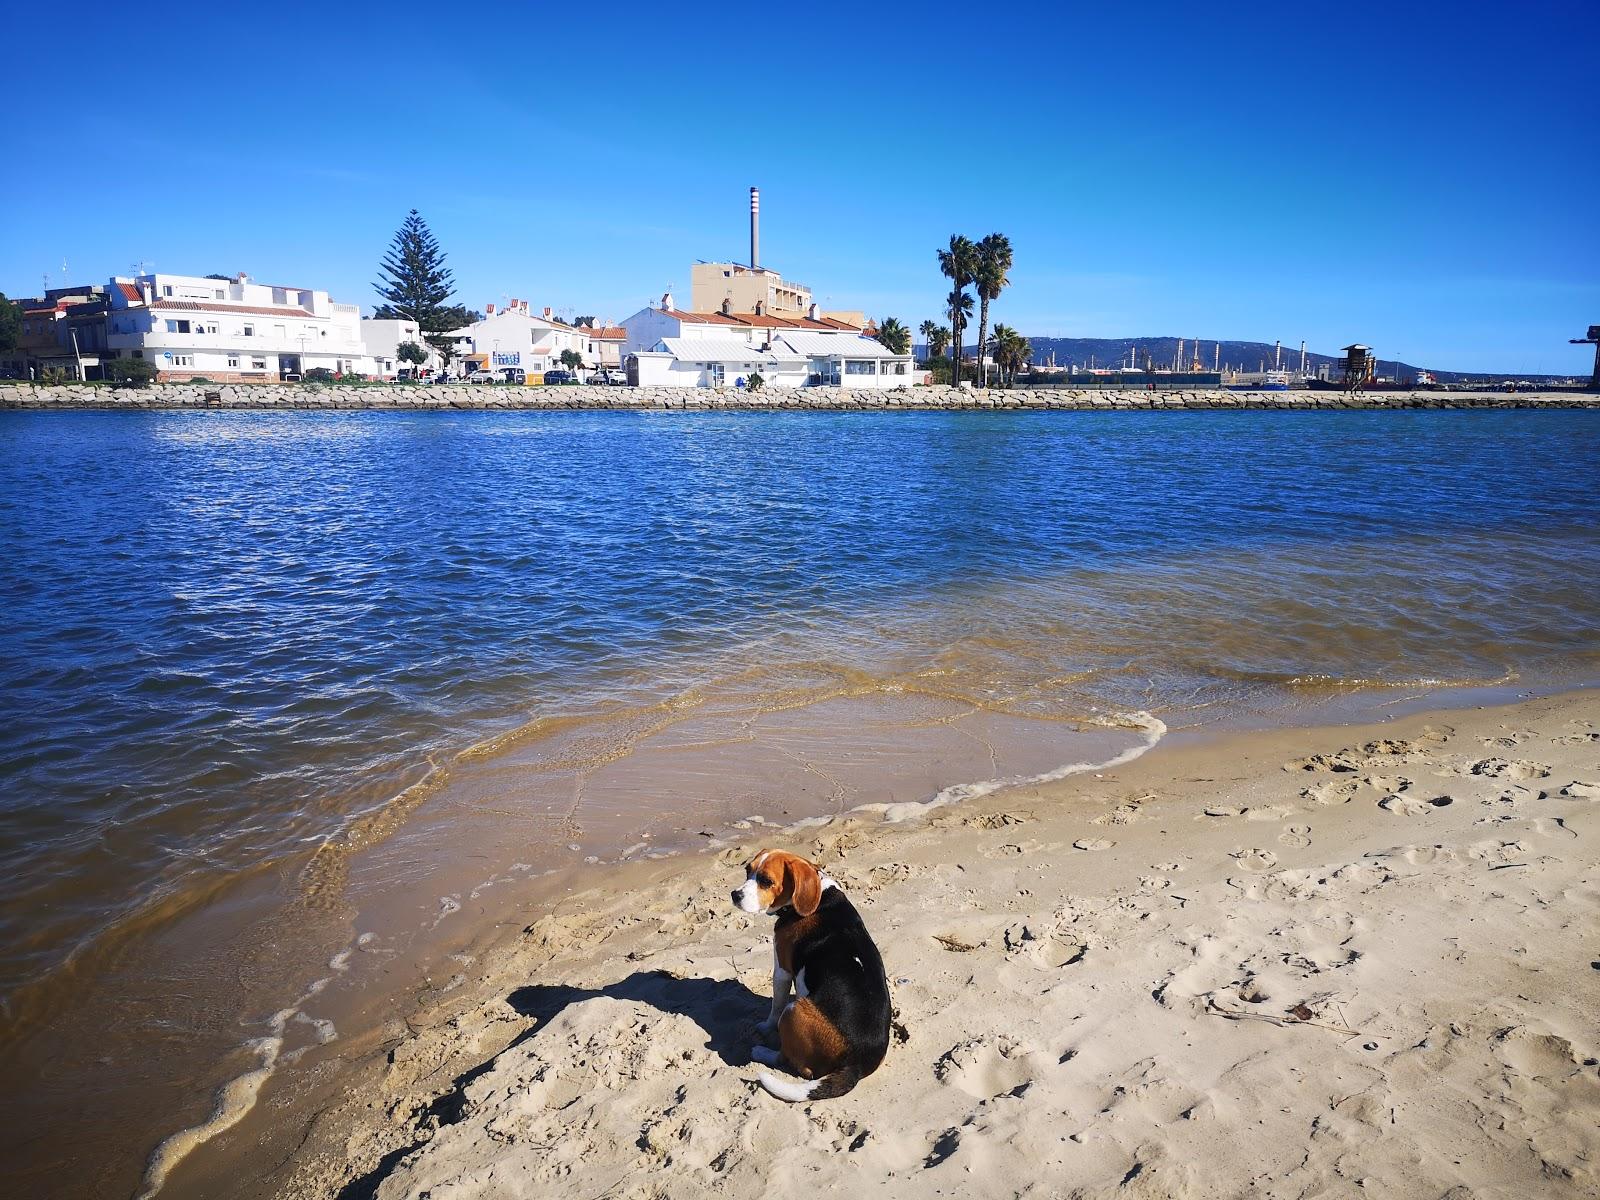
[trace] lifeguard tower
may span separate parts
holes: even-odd
[[[1590,383],[1592,389],[1600,390],[1600,325],[1592,325],[1588,328],[1586,337],[1578,339],[1570,339],[1570,344],[1595,344],[1595,361]]]
[[[1353,394],[1361,394],[1366,383],[1372,379],[1375,367],[1375,360],[1370,347],[1357,344],[1343,347],[1345,357],[1342,365],[1344,390]]]

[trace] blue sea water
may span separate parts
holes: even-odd
[[[1266,710],[1334,690],[1589,682],[1600,672],[1600,412],[1395,412],[751,414],[77,412],[0,414],[0,1011],[14,1030],[82,993],[104,950],[205,904],[236,875],[296,859],[384,813],[374,836],[391,836],[412,814],[393,801],[445,755],[536,740],[559,723],[562,763],[613,762],[636,745],[615,728],[631,714],[708,703],[725,717],[850,695],[923,695],[1022,720],[1070,722],[1141,710],[1175,726],[1201,713]]]

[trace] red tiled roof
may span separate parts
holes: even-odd
[[[316,314],[301,308],[290,308],[238,305],[218,302],[202,302],[171,300],[157,300],[151,304],[151,308],[209,312],[214,311],[269,316],[282,316],[319,319]]]
[[[117,286],[123,297],[132,302],[142,302],[144,298],[142,292],[135,284],[118,282]]]
[[[625,340],[627,335],[625,330],[620,327],[611,326],[598,328],[592,327],[582,328],[580,331],[591,337],[602,340]]]
[[[823,330],[839,330],[859,332],[859,327],[833,318],[786,317],[769,314],[741,313],[696,313],[679,310],[656,309],[665,315],[690,323],[729,325],[759,328],[785,328]]]
[[[736,324],[740,323],[719,313],[696,313],[680,310],[656,309],[661,313],[672,318],[692,323],[707,324]]]

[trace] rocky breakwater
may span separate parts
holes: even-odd
[[[139,390],[90,385],[50,386],[0,383],[0,409],[93,409],[476,410],[902,410],[1035,409],[1039,410],[1521,408],[1600,407],[1600,392],[1376,392],[1354,397],[1331,391],[1243,392],[1216,390],[1158,391],[1051,389],[977,390],[939,386],[888,391],[839,388],[765,389],[757,393],[696,388],[650,387],[340,386],[163,383]]]

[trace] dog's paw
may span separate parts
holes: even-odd
[[[780,1052],[763,1045],[754,1045],[751,1051],[751,1056],[754,1061],[767,1066],[778,1066],[781,1060]]]
[[[762,1021],[756,1025],[756,1033],[763,1038],[767,1038],[777,1031],[778,1026],[778,1022],[770,1019]]]

